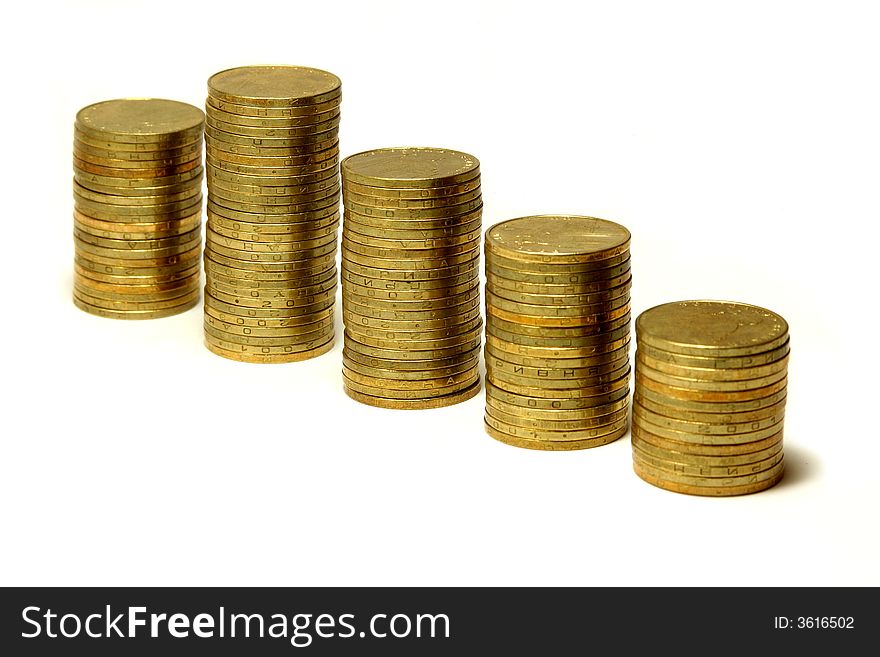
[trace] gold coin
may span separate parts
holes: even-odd
[[[756,354],[736,357],[709,357],[682,355],[656,348],[644,343],[638,345],[639,352],[653,360],[660,361],[678,366],[705,369],[745,369],[773,364],[787,357],[790,352],[790,340],[788,340],[777,348]]]
[[[76,251],[91,260],[99,263],[123,266],[162,266],[176,263],[173,259],[200,248],[200,238],[191,242],[166,248],[141,250],[122,250],[96,246],[74,237]]]
[[[485,423],[500,433],[516,438],[550,442],[563,442],[575,440],[600,440],[606,437],[613,436],[620,437],[626,432],[627,422],[625,415],[606,425],[574,430],[551,430],[522,427],[503,422],[488,414],[484,418]]]
[[[124,224],[163,223],[181,220],[201,212],[201,197],[197,197],[197,202],[192,205],[170,212],[159,214],[120,214],[108,208],[100,210],[85,207],[80,202],[75,203],[75,212],[87,217],[101,221],[114,222],[118,224]]]
[[[221,341],[232,344],[241,344],[253,347],[264,347],[272,349],[282,348],[287,346],[312,345],[322,344],[333,335],[334,330],[332,325],[322,327],[307,333],[279,336],[258,336],[250,334],[236,333],[228,333],[206,321],[203,326],[205,337],[213,342]]]
[[[476,371],[470,377],[460,377],[460,380],[449,385],[429,388],[413,388],[407,389],[389,388],[387,380],[378,380],[376,385],[363,384],[351,378],[352,373],[343,368],[343,379],[345,387],[350,390],[364,394],[383,397],[387,399],[410,400],[425,399],[449,395],[465,390],[480,382],[479,375]]]
[[[467,372],[476,372],[479,365],[479,358],[478,353],[474,353],[470,360],[462,361],[458,365],[441,368],[434,368],[418,370],[413,369],[383,368],[365,364],[348,356],[344,350],[343,355],[343,364],[348,370],[358,374],[379,379],[387,379],[415,381],[422,380],[441,380],[461,375]]]
[[[696,455],[685,452],[674,451],[657,447],[651,443],[643,440],[633,435],[632,443],[634,449],[638,449],[640,453],[650,461],[650,457],[695,466],[722,467],[749,465],[771,457],[780,453],[783,447],[781,440],[763,449],[743,454],[711,456],[707,455]]]
[[[570,357],[578,357],[600,352],[591,352],[590,349],[610,344],[617,344],[620,340],[628,339],[630,333],[628,323],[620,328],[590,336],[566,337],[557,338],[551,337],[534,337],[502,330],[495,326],[493,313],[488,311],[487,335],[491,335],[502,341],[521,347],[535,347],[547,349],[578,349],[585,350],[579,355],[571,352]]]
[[[387,220],[401,219],[410,221],[419,220],[430,220],[448,217],[456,217],[469,214],[482,209],[483,205],[482,197],[478,197],[474,199],[455,206],[451,206],[427,208],[407,208],[375,207],[359,204],[350,198],[345,198],[345,207],[348,212],[357,216],[374,217]]]
[[[343,237],[349,242],[362,248],[367,248],[379,251],[367,255],[378,255],[385,250],[399,250],[407,253],[415,251],[421,254],[426,254],[431,251],[435,252],[440,251],[450,253],[449,249],[459,248],[464,245],[479,252],[479,240],[481,229],[478,223],[474,224],[474,229],[470,232],[450,237],[435,237],[408,239],[393,239],[386,237],[378,237],[363,235],[353,230],[349,221],[344,227]]]
[[[157,160],[146,160],[142,159],[134,160],[128,158],[122,159],[111,157],[104,157],[91,151],[87,151],[74,147],[73,154],[77,160],[93,165],[117,169],[135,169],[140,170],[144,169],[177,167],[185,165],[192,165],[193,162],[197,162],[196,166],[200,166],[201,160],[201,151],[174,156],[167,156]]]
[[[468,292],[479,293],[479,279],[475,278],[457,285],[441,288],[423,289],[408,291],[402,291],[381,289],[360,286],[343,278],[343,286],[351,298],[361,303],[365,303],[370,299],[385,302],[424,302],[441,301],[452,298],[460,294]]]
[[[236,219],[230,219],[209,210],[208,219],[215,229],[221,228],[246,234],[246,233],[266,235],[268,240],[273,239],[277,236],[294,236],[298,234],[314,232],[322,230],[337,232],[339,224],[339,212],[319,216],[310,220],[298,222],[282,222],[276,223],[260,222],[254,223]]]
[[[363,264],[348,257],[347,253],[343,251],[341,261],[343,270],[367,277],[390,281],[430,281],[468,274],[479,271],[479,256],[468,261],[458,262],[437,268],[427,268],[416,270],[397,270],[385,269],[380,266]]]
[[[143,162],[148,166],[159,166],[171,164],[201,156],[202,144],[201,140],[185,145],[167,149],[150,151],[109,148],[109,143],[102,146],[84,140],[76,135],[73,144],[73,152],[88,162],[91,156],[101,159],[134,162]],[[96,163],[101,164],[100,160]]]
[[[636,359],[641,375],[646,378],[659,383],[675,387],[684,388],[695,391],[747,391],[765,387],[774,384],[787,376],[787,368],[769,375],[751,379],[729,380],[719,380],[696,378],[688,378],[662,373],[646,365],[637,350]]]
[[[338,171],[339,155],[339,142],[335,136],[324,141],[283,148],[235,144],[210,138],[206,144],[206,161],[212,176],[218,171],[264,179],[277,177],[292,178]]]
[[[199,266],[197,262],[193,265],[183,269],[179,268],[174,273],[156,274],[118,275],[107,274],[84,267],[75,261],[74,268],[75,274],[95,281],[117,285],[163,284],[182,280],[199,273]],[[147,272],[155,270],[146,267]]]
[[[705,486],[693,486],[665,480],[649,473],[634,464],[634,470],[641,479],[655,486],[674,492],[693,495],[710,496],[731,496],[751,494],[765,490],[773,486],[781,480],[784,472],[781,470],[769,479],[744,485],[715,487]]]
[[[635,458],[641,463],[663,472],[694,477],[704,477],[709,480],[721,477],[739,477],[762,472],[775,466],[783,460],[783,452],[781,451],[760,461],[750,463],[723,465],[696,464],[672,461],[667,458],[657,457],[647,453],[634,446],[633,453]]]
[[[370,296],[366,290],[376,291],[389,295],[396,293],[413,293],[420,292],[431,293],[435,291],[453,288],[462,285],[475,282],[479,280],[478,270],[442,279],[406,281],[398,280],[388,280],[360,275],[349,271],[343,264],[342,279],[345,283],[366,291],[360,296]]]
[[[655,372],[680,378],[698,380],[707,383],[711,381],[728,382],[753,380],[766,378],[787,370],[788,362],[788,356],[774,363],[746,368],[727,369],[701,368],[671,364],[666,361],[652,358],[639,351],[636,359]]]
[[[547,359],[562,358],[560,359],[586,358],[604,354],[625,347],[630,341],[629,335],[625,333],[622,337],[610,341],[571,347],[559,347],[521,344],[500,338],[492,334],[487,324],[486,337],[487,345],[491,345],[495,349],[508,353],[525,356]]]
[[[707,402],[721,402],[728,403],[740,401],[748,401],[760,399],[776,393],[785,390],[787,385],[787,378],[782,378],[764,387],[739,391],[733,390],[708,390],[678,387],[665,384],[644,376],[642,368],[636,367],[636,381],[637,385],[677,400]]]
[[[235,135],[262,138],[280,138],[284,139],[300,137],[306,137],[332,129],[338,128],[340,123],[339,112],[321,122],[306,124],[268,127],[264,126],[245,126],[240,124],[230,123],[222,119],[215,118],[209,114],[206,119],[206,126],[216,130]]]
[[[642,313],[636,321],[636,330],[639,341],[656,348],[686,355],[709,357],[738,357],[761,353],[782,346],[788,339],[788,324],[782,317],[768,310],[747,304],[731,302],[701,301],[682,301],[657,306]]]
[[[323,304],[316,304],[309,306],[282,307],[264,306],[249,306],[226,300],[216,295],[209,289],[205,289],[205,306],[211,306],[227,314],[264,319],[277,318],[301,319],[301,323],[308,323],[313,316],[333,307],[333,301]]]
[[[465,153],[446,149],[432,148],[384,148],[351,155],[342,162],[342,173],[346,181],[367,185],[395,188],[412,188],[435,187],[460,183],[479,177],[479,161],[474,157]]]
[[[341,83],[338,77],[328,72],[313,68],[294,66],[245,66],[222,71],[213,75],[208,81],[209,97],[222,101],[257,107],[295,107],[325,102],[336,99],[341,95]]]
[[[552,391],[553,395],[572,390],[586,390],[607,384],[614,384],[628,375],[629,367],[627,362],[620,363],[617,368],[604,373],[591,375],[580,378],[555,378],[526,376],[518,372],[514,373],[511,368],[502,368],[496,367],[497,360],[489,359],[486,364],[488,378],[494,383],[502,387],[506,387],[510,384],[537,390]]]
[[[115,206],[121,205],[126,206],[154,206],[185,201],[193,201],[200,195],[201,191],[197,185],[180,192],[156,196],[123,196],[106,194],[93,191],[80,185],[74,181],[73,187],[76,197],[97,203]]]
[[[481,205],[481,192],[479,188],[454,196],[446,196],[409,199],[378,197],[353,191],[348,186],[344,186],[343,193],[346,205],[351,204],[352,206],[367,207],[373,210],[367,214],[380,213],[385,207],[394,211],[401,210],[450,209],[450,214],[459,214],[454,210],[464,205],[477,201]]]
[[[414,231],[433,230],[469,225],[475,221],[480,220],[482,216],[482,207],[464,214],[417,219],[387,218],[375,215],[369,216],[355,213],[346,207],[344,218],[353,226],[359,226],[358,231],[365,227],[403,231],[404,230]]]
[[[562,441],[540,440],[534,440],[510,435],[503,431],[499,431],[485,422],[484,427],[488,435],[500,442],[516,447],[538,450],[551,451],[566,451],[592,448],[611,443],[626,434],[626,426],[621,427],[615,432],[595,438]]]
[[[616,223],[591,217],[563,215],[538,215],[509,220],[494,225],[486,232],[486,251],[493,254],[528,263],[539,262],[554,266],[565,263],[595,262],[629,252],[630,234],[627,229]]]
[[[223,131],[207,125],[205,129],[206,144],[210,146],[220,142],[238,146],[281,149],[296,148],[333,141],[338,138],[338,127],[327,127],[324,131],[303,136],[282,138],[276,137],[241,136]]]
[[[697,456],[707,456],[716,457],[739,456],[765,450],[782,443],[783,439],[783,431],[752,442],[726,445],[711,445],[678,441],[653,434],[634,422],[632,426],[632,432],[635,439],[644,444],[649,444],[653,447],[664,451]]]
[[[720,477],[712,477],[692,476],[672,472],[655,467],[634,455],[633,460],[637,468],[637,473],[644,473],[652,477],[666,481],[696,487],[705,486],[713,488],[734,487],[756,484],[760,482],[776,480],[784,468],[784,461],[780,460],[774,465],[764,471],[738,476]]]
[[[604,427],[614,422],[626,421],[627,415],[627,409],[618,410],[605,415],[572,420],[539,418],[531,415],[522,415],[507,413],[493,406],[487,405],[485,411],[487,416],[505,424],[525,429],[534,429],[544,431],[581,431],[599,427]]]
[[[625,257],[622,261],[614,258],[615,263],[601,269],[586,270],[581,272],[559,271],[554,270],[538,271],[526,270],[519,266],[512,268],[499,265],[493,255],[486,258],[485,269],[487,276],[491,275],[515,283],[523,283],[535,285],[599,285],[603,287],[609,286],[611,281],[617,280],[624,275],[629,275],[630,269],[630,259]]]
[[[498,349],[494,344],[486,344],[486,358],[499,358],[509,363],[538,369],[547,368],[565,369],[578,368],[585,368],[604,365],[609,363],[622,361],[628,359],[628,344],[613,351],[592,356],[568,359],[554,358],[541,358],[512,353]]]
[[[610,304],[622,298],[628,298],[631,286],[629,279],[625,284],[614,288],[608,288],[601,292],[573,295],[568,294],[552,295],[537,295],[496,288],[493,284],[487,283],[486,289],[496,298],[503,299],[507,302],[541,307],[554,306],[582,306],[591,307],[603,304]]]
[[[200,238],[201,229],[198,227],[182,234],[172,236],[141,240],[109,238],[100,237],[75,227],[73,233],[77,240],[94,246],[105,247],[122,251],[144,251],[157,250],[185,245],[187,245]]]
[[[450,291],[448,295],[418,299],[384,299],[377,297],[356,295],[353,290],[354,286],[346,285],[343,290],[343,299],[357,305],[372,307],[377,310],[389,311],[420,312],[452,307],[473,301],[479,302],[479,283],[465,285]]]
[[[141,294],[148,294],[173,291],[179,295],[182,288],[198,285],[199,281],[199,272],[195,271],[188,276],[175,280],[162,282],[158,281],[135,281],[123,278],[124,282],[112,282],[97,280],[75,269],[74,276],[74,284],[85,289],[90,295],[94,290],[95,296],[104,296],[99,292],[108,292],[117,295],[124,295],[135,296]],[[171,297],[176,295],[167,295]]]
[[[91,163],[74,156],[73,163],[76,173],[93,174],[108,178],[135,178],[155,184],[155,179],[162,178],[167,178],[202,168],[201,161],[197,159],[184,163],[170,166],[143,168],[127,168],[107,166]]]
[[[777,391],[765,397],[747,400],[727,402],[721,401],[693,401],[676,398],[655,391],[640,385],[637,392],[640,397],[656,404],[662,404],[678,411],[687,412],[710,413],[737,413],[758,410],[775,404],[785,399],[787,395],[787,389],[783,387]]]
[[[369,244],[364,238],[371,239],[381,239],[387,241],[426,241],[426,248],[434,248],[441,244],[446,244],[445,240],[471,241],[474,235],[481,231],[481,217],[477,215],[466,223],[456,223],[444,227],[428,228],[422,228],[401,226],[394,228],[389,224],[379,227],[358,222],[349,214],[345,216],[344,227],[353,241]]]
[[[346,328],[345,333],[346,347],[363,355],[389,360],[419,361],[450,358],[479,348],[480,343],[479,339],[469,341],[450,347],[430,349],[392,348],[374,347],[361,342]]]
[[[628,397],[624,396],[614,401],[596,405],[592,405],[581,408],[562,409],[558,408],[544,408],[526,405],[522,403],[516,404],[506,401],[503,395],[495,394],[499,389],[493,386],[491,391],[487,387],[486,405],[512,415],[529,418],[549,420],[578,420],[594,418],[618,411],[628,411]],[[518,395],[518,401],[524,401],[522,397]]]
[[[774,427],[784,420],[784,406],[775,413],[765,417],[737,422],[697,421],[674,418],[658,413],[647,408],[637,401],[633,402],[634,416],[648,428],[648,425],[670,429],[690,434],[694,436],[719,435],[733,435],[761,431],[770,427]]]
[[[477,367],[472,367],[460,373],[436,378],[421,379],[401,378],[388,378],[380,376],[373,376],[359,373],[343,364],[343,373],[346,379],[346,383],[350,383],[377,388],[382,391],[383,395],[394,397],[404,392],[432,392],[436,390],[441,390],[446,394],[468,387],[480,377]],[[426,395],[418,395],[423,398]]]
[[[115,258],[106,258],[75,252],[73,261],[84,269],[97,273],[115,276],[137,276],[175,274],[183,269],[198,266],[201,249],[196,248],[188,252],[166,258],[155,258],[151,261],[143,260],[120,262]]]
[[[621,401],[628,401],[629,393],[628,387],[620,388],[601,395],[590,397],[564,399],[543,397],[541,391],[534,394],[523,394],[507,391],[497,386],[487,379],[487,396],[501,401],[509,405],[513,405],[533,410],[550,411],[580,412],[614,403]]]
[[[206,272],[210,272],[212,276],[217,275],[240,281],[247,281],[256,286],[275,287],[276,283],[282,286],[307,285],[314,281],[319,280],[335,271],[334,264],[331,260],[326,266],[289,272],[268,272],[247,270],[220,264],[213,259],[209,249],[205,254]]]
[[[89,294],[79,288],[74,288],[74,297],[83,303],[91,306],[108,310],[120,311],[131,310],[160,310],[177,307],[186,304],[199,297],[198,289],[189,291],[179,296],[169,299],[154,301],[131,301],[111,300]]]
[[[245,251],[258,254],[267,253],[287,254],[307,252],[311,250],[323,248],[329,245],[336,246],[336,232],[332,231],[313,238],[281,241],[257,241],[236,239],[217,233],[209,222],[205,232],[207,243],[241,251]]]
[[[94,193],[129,199],[134,199],[148,197],[159,197],[187,191],[200,190],[201,186],[201,180],[192,181],[171,185],[147,187],[116,187],[85,181],[80,178],[74,177],[74,182],[82,187]]]
[[[280,107],[256,106],[252,104],[228,102],[208,95],[206,99],[206,106],[229,115],[240,117],[278,119],[304,117],[316,115],[339,109],[341,100],[339,96],[320,102],[308,103],[300,105]]]
[[[85,312],[101,317],[115,319],[138,320],[154,319],[167,317],[179,314],[192,308],[200,302],[197,294],[195,297],[177,306],[155,310],[113,310],[94,306],[75,297],[74,295],[74,305]]]
[[[231,360],[249,363],[286,363],[304,361],[321,355],[328,352],[332,349],[334,342],[333,338],[328,342],[309,350],[279,354],[275,353],[265,353],[254,351],[252,347],[241,346],[237,349],[233,348],[226,348],[220,344],[210,342],[206,339],[205,343],[207,348],[215,354]]]
[[[357,331],[356,327],[346,325],[346,332],[360,344],[370,347],[394,350],[403,349],[417,351],[435,351],[458,347],[462,345],[471,345],[467,348],[473,348],[480,344],[480,327],[447,337],[418,339],[418,337],[411,339],[386,339],[373,337]]]
[[[628,326],[630,322],[630,313],[609,322],[577,326],[536,326],[512,322],[498,318],[490,310],[490,320],[494,329],[525,337],[539,338],[543,337],[552,339],[567,338],[593,338]]]
[[[288,264],[297,262],[308,263],[313,259],[323,256],[336,255],[336,242],[332,241],[324,246],[306,249],[299,249],[292,252],[257,252],[250,249],[242,249],[228,248],[212,241],[209,243],[212,255],[221,255],[249,262],[271,264]]]
[[[155,304],[160,302],[175,301],[183,296],[198,292],[199,283],[198,279],[181,284],[172,289],[155,292],[110,292],[104,289],[96,287],[94,283],[86,279],[79,278],[74,280],[73,286],[74,292],[90,302],[107,307],[115,303],[134,304],[124,306],[130,308],[140,308],[144,304]]]
[[[223,185],[230,188],[253,189],[262,193],[271,193],[266,190],[294,188],[304,185],[319,182],[335,181],[338,177],[338,170],[332,166],[328,166],[315,171],[304,173],[300,175],[278,177],[249,175],[232,172],[212,166],[209,168],[207,177],[209,186],[215,184]]]
[[[616,380],[598,385],[586,387],[560,388],[536,387],[521,379],[519,384],[502,379],[496,375],[487,375],[488,380],[494,385],[508,392],[529,397],[552,399],[580,399],[594,397],[600,397],[628,387],[629,381],[628,370],[627,373]]]
[[[713,434],[702,433],[698,434],[669,428],[649,422],[634,403],[633,410],[633,424],[654,435],[679,442],[707,445],[732,445],[759,441],[779,433],[783,427],[783,421],[765,427],[757,431],[733,433]]]
[[[169,135],[167,140],[155,142],[136,142],[116,141],[81,131],[78,126],[74,124],[74,138],[75,142],[91,147],[117,153],[142,153],[149,158],[153,154],[189,148],[200,148],[203,142],[203,137],[201,131],[197,131],[190,139],[184,139],[179,136]]]
[[[346,190],[372,198],[410,200],[437,198],[449,196],[457,196],[480,189],[480,180],[479,176],[457,184],[436,186],[407,188],[397,187],[385,187],[358,183],[349,179],[343,180],[343,186]]]
[[[209,152],[205,159],[211,176],[218,171],[263,178],[267,180],[274,179],[294,178],[315,173],[326,170],[334,170],[338,165],[338,156],[334,155],[331,159],[317,159],[313,156],[309,156],[313,162],[309,164],[293,164],[282,166],[254,164],[250,165],[231,162],[214,158]]]
[[[343,306],[343,318],[347,326],[361,333],[372,331],[382,331],[429,332],[441,330],[453,329],[467,323],[472,322],[477,319],[481,319],[479,306],[475,306],[466,312],[436,319],[425,319],[410,321],[406,320],[386,319],[378,319],[361,315],[353,311],[344,301]]]
[[[99,237],[126,240],[141,240],[175,236],[189,232],[201,225],[201,214],[197,213],[189,217],[179,220],[154,223],[125,223],[109,222],[93,219],[74,211],[74,227],[78,229]]]
[[[336,279],[337,275],[335,268],[331,268],[316,275],[279,280],[263,280],[240,276],[236,274],[230,275],[220,271],[209,261],[206,264],[206,274],[211,280],[228,285],[264,290],[302,288],[309,287]]]
[[[427,372],[434,371],[439,372],[433,378],[441,377],[443,372],[451,372],[460,370],[462,365],[479,361],[479,347],[452,357],[437,359],[431,359],[419,361],[406,361],[372,357],[360,353],[349,348],[347,339],[342,355],[351,362],[381,370],[392,370],[402,372]]]
[[[671,418],[693,422],[703,422],[715,424],[735,425],[778,415],[784,412],[786,397],[782,395],[780,401],[762,408],[737,412],[697,412],[672,406],[645,398],[642,389],[636,392],[635,399],[643,409]]]
[[[363,393],[353,389],[346,384],[344,388],[347,395],[358,402],[381,408],[403,410],[427,409],[451,406],[475,397],[481,389],[479,378],[470,388],[450,394],[424,399],[390,399]]]
[[[584,274],[595,273],[597,277],[605,275],[608,270],[630,260],[630,256],[628,251],[601,260],[573,263],[552,264],[543,262],[527,262],[509,258],[487,251],[487,262],[495,273],[502,271],[512,271],[529,274]]]
[[[201,133],[204,121],[204,114],[198,109],[185,103],[161,99],[144,98],[142,99],[123,99],[104,101],[90,105],[80,110],[76,116],[76,129],[97,139],[113,142],[118,141],[135,143],[142,142],[167,142],[177,140],[191,140]]]
[[[283,328],[243,326],[236,323],[224,321],[206,313],[204,317],[204,323],[223,333],[260,338],[290,338],[294,339],[298,336],[304,335],[333,328],[333,319],[330,317],[315,323]]]
[[[342,246],[353,258],[362,256],[374,258],[401,259],[431,259],[453,257],[465,255],[469,260],[479,255],[479,239],[443,248],[413,249],[380,248],[373,246],[365,246],[349,239],[347,231],[343,230]]]
[[[205,260],[210,260],[219,265],[239,270],[276,275],[295,276],[299,275],[308,276],[317,274],[334,265],[336,260],[335,252],[315,258],[283,262],[267,262],[243,260],[218,253],[209,248],[205,252]]]
[[[343,307],[346,311],[366,317],[377,319],[409,321],[436,320],[464,315],[473,309],[479,307],[479,298],[474,298],[459,305],[428,310],[385,310],[376,308],[372,305],[368,306],[357,304],[346,298],[343,292]]]
[[[200,185],[201,178],[205,168],[199,166],[183,173],[166,176],[141,178],[107,176],[86,172],[74,171],[74,179],[84,187],[91,188],[95,185],[101,185],[115,188],[124,189],[133,193],[148,189],[160,188],[165,186],[191,184]]]
[[[323,123],[334,119],[340,116],[340,108],[338,103],[332,102],[327,104],[323,111],[313,112],[298,115],[274,117],[268,116],[250,116],[218,109],[208,101],[205,108],[206,117],[208,120],[219,121],[232,125],[239,126],[270,129],[306,126]]]
[[[282,245],[297,243],[310,243],[328,237],[336,238],[338,225],[336,222],[328,222],[325,227],[312,230],[304,230],[301,225],[291,224],[280,226],[281,229],[288,228],[286,232],[268,232],[264,230],[256,231],[226,228],[229,224],[221,218],[220,220],[209,219],[206,227],[219,237],[233,239],[247,243],[263,244],[274,243]],[[260,228],[261,224],[254,224],[255,227]]]
[[[483,320],[478,316],[471,320],[451,327],[426,331],[395,331],[379,329],[371,329],[346,321],[344,316],[345,325],[353,335],[360,336],[372,340],[381,340],[385,342],[392,342],[406,344],[413,342],[423,342],[448,339],[456,337],[466,332],[481,329]]]
[[[283,205],[290,204],[290,202],[277,200],[314,194],[321,191],[333,189],[338,189],[338,178],[330,170],[321,173],[325,176],[312,182],[298,185],[278,186],[242,185],[215,178],[209,178],[209,189],[221,190],[227,194],[233,194],[253,198],[260,204],[279,204]]]
[[[346,260],[365,267],[372,267],[385,270],[413,272],[418,271],[440,269],[465,264],[478,259],[474,252],[470,251],[455,255],[433,258],[411,259],[399,259],[371,257],[352,252],[350,249],[345,249]]]
[[[262,311],[243,308],[234,308],[235,312],[225,312],[217,307],[222,302],[211,302],[207,294],[205,300],[204,313],[225,323],[243,328],[274,329],[290,329],[306,327],[319,322],[332,321],[334,316],[334,308],[330,307],[312,314],[289,317],[271,317],[253,316],[252,313],[257,313]]]
[[[249,286],[245,282],[237,281],[231,284],[223,282],[212,276],[207,276],[207,286],[211,292],[217,292],[227,295],[263,301],[297,300],[306,305],[318,302],[325,293],[331,292],[335,295],[337,284],[334,276],[314,285],[283,288],[260,288]]]
[[[510,293],[532,296],[546,296],[556,298],[565,298],[570,297],[579,298],[583,296],[589,298],[604,295],[610,290],[624,286],[631,287],[631,273],[628,271],[620,276],[606,281],[598,281],[590,283],[584,282],[573,284],[553,284],[549,285],[508,280],[490,272],[486,274],[486,283],[496,295],[517,300],[516,298],[510,297]],[[606,297],[613,298],[614,294]],[[586,303],[595,303],[593,300]]]
[[[519,376],[528,379],[571,380],[579,383],[584,379],[589,379],[611,373],[621,369],[628,369],[628,359],[625,355],[620,359],[600,364],[577,368],[545,367],[533,367],[517,363],[511,363],[487,350],[486,357],[487,368],[491,367],[493,371],[505,373],[512,376]]]
[[[221,291],[213,287],[206,287],[206,291],[214,298],[225,303],[242,307],[264,309],[284,309],[289,311],[293,314],[306,314],[320,310],[332,304],[335,300],[336,292],[335,288],[319,293],[300,298],[279,297],[276,293],[268,298],[254,298],[250,296],[231,294]]]
[[[594,304],[540,305],[508,300],[494,294],[488,287],[486,293],[487,303],[496,311],[522,316],[545,318],[589,318],[596,317],[601,318],[592,323],[601,323],[603,315],[617,311],[618,314],[622,314],[619,309],[628,306],[630,301],[629,294],[625,294],[604,302]]]
[[[209,218],[216,215],[229,220],[238,221],[254,224],[292,224],[312,222],[321,220],[331,216],[338,216],[338,204],[332,203],[322,208],[307,212],[287,214],[248,212],[236,211],[215,203],[209,194],[208,205],[208,214]]]
[[[338,195],[334,187],[309,196],[293,197],[298,202],[279,205],[260,203],[253,197],[246,195],[238,195],[241,200],[230,199],[225,193],[218,193],[216,189],[209,192],[212,203],[235,211],[257,213],[267,215],[286,215],[321,210],[329,206],[338,207]],[[289,201],[291,197],[287,197],[279,200]]]

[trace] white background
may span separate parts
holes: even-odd
[[[2,442],[0,578],[1,584],[188,585],[684,585],[880,585],[877,284],[880,159],[877,16],[868,2],[406,2],[32,2],[5,20],[2,127]],[[381,411],[352,402],[342,393],[340,350],[299,365],[247,365],[220,359],[203,348],[199,308],[177,317],[138,323],[93,318],[72,306],[71,142],[74,114],[84,104],[121,96],[161,96],[203,105],[208,76],[224,68],[255,63],[292,63],[328,69],[343,78],[343,154],[386,145],[437,145],[473,152],[482,162],[486,225],[528,213],[584,213],[620,221],[633,232],[634,314],[665,301],[693,298],[740,299],[774,309],[790,321],[792,344],[786,435],[787,477],[774,490],[738,499],[705,499],[668,493],[644,483],[631,472],[629,437],[605,447],[575,453],[540,453],[503,446],[483,433],[481,397],[451,408],[416,412]]]

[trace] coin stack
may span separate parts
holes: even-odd
[[[345,390],[352,399],[374,406],[399,409],[418,409],[448,406],[474,397],[480,390],[479,363],[481,324],[479,301],[479,252],[482,208],[479,163],[475,157],[456,151],[433,148],[388,148],[353,155],[342,162],[344,207],[342,261],[345,340],[343,367]]]
[[[782,317],[763,308],[741,303],[706,301],[684,301],[661,305],[641,313],[636,322],[637,351],[632,436],[634,470],[642,479],[661,488],[694,495],[727,496],[757,492],[775,485],[783,476],[783,425],[789,350],[788,325]]]
[[[337,76],[316,69],[288,66],[251,66],[219,72],[208,80],[206,140],[208,183],[208,214],[205,256],[206,277],[204,323],[206,345],[214,353],[235,360],[258,363],[289,362],[309,359],[331,350],[334,340],[334,308],[337,283],[336,257],[339,219],[338,130],[340,115],[341,85]]]
[[[198,303],[201,241],[202,132],[205,118],[200,110],[188,104],[162,99],[119,99],[92,104],[77,112],[74,130],[74,241],[75,247],[74,304],[82,310],[100,316],[121,319],[147,319],[175,315]]]
[[[527,217],[501,222],[488,230],[485,238],[486,270],[486,361],[487,373],[485,423],[487,432],[499,441],[516,446],[544,450],[569,450],[593,447],[612,442],[626,433],[628,408],[630,317],[630,232],[616,223],[590,217],[553,215]]]

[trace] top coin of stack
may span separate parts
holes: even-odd
[[[726,496],[753,493],[771,487],[781,479],[784,469],[782,443],[789,349],[788,326],[784,319],[772,311],[742,303],[707,301],[684,301],[661,305],[641,313],[636,322],[637,349],[632,438],[634,470],[642,479],[662,488],[695,495]]]
[[[481,325],[479,302],[479,252],[482,205],[478,159],[465,153],[440,148],[388,148],[353,155],[342,162],[343,193],[345,206],[342,251],[344,337],[343,368],[345,390],[350,397],[363,403],[386,408],[419,409],[446,406],[474,397],[480,389],[479,360]]]
[[[341,92],[340,80],[335,75],[315,69],[290,66],[251,66],[222,71],[208,81],[206,140],[208,177],[208,215],[206,238],[205,341],[210,350],[225,357],[246,362],[290,362],[311,358],[331,350],[334,339],[333,315],[337,283],[336,258],[339,219],[338,138]]]
[[[173,315],[191,307],[198,302],[201,241],[202,132],[205,118],[200,110],[188,104],[162,99],[119,99],[92,104],[77,112],[74,130],[74,232],[75,254],[74,303],[81,309],[100,316],[125,319],[146,319]]]
[[[605,444],[623,436],[627,427],[629,371],[630,275],[630,231],[616,223],[590,217],[549,215],[525,217],[500,223],[487,230],[485,241],[486,275],[486,346],[487,388],[485,417],[486,431],[497,440],[516,446],[544,450],[581,449]]]

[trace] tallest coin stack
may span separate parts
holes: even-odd
[[[330,351],[334,340],[333,312],[338,277],[335,266],[339,218],[338,135],[341,82],[335,75],[315,69],[289,66],[253,66],[219,72],[208,80],[206,139],[208,184],[208,214],[205,255],[205,335],[207,347],[216,354],[235,360],[258,363],[299,361]]]

